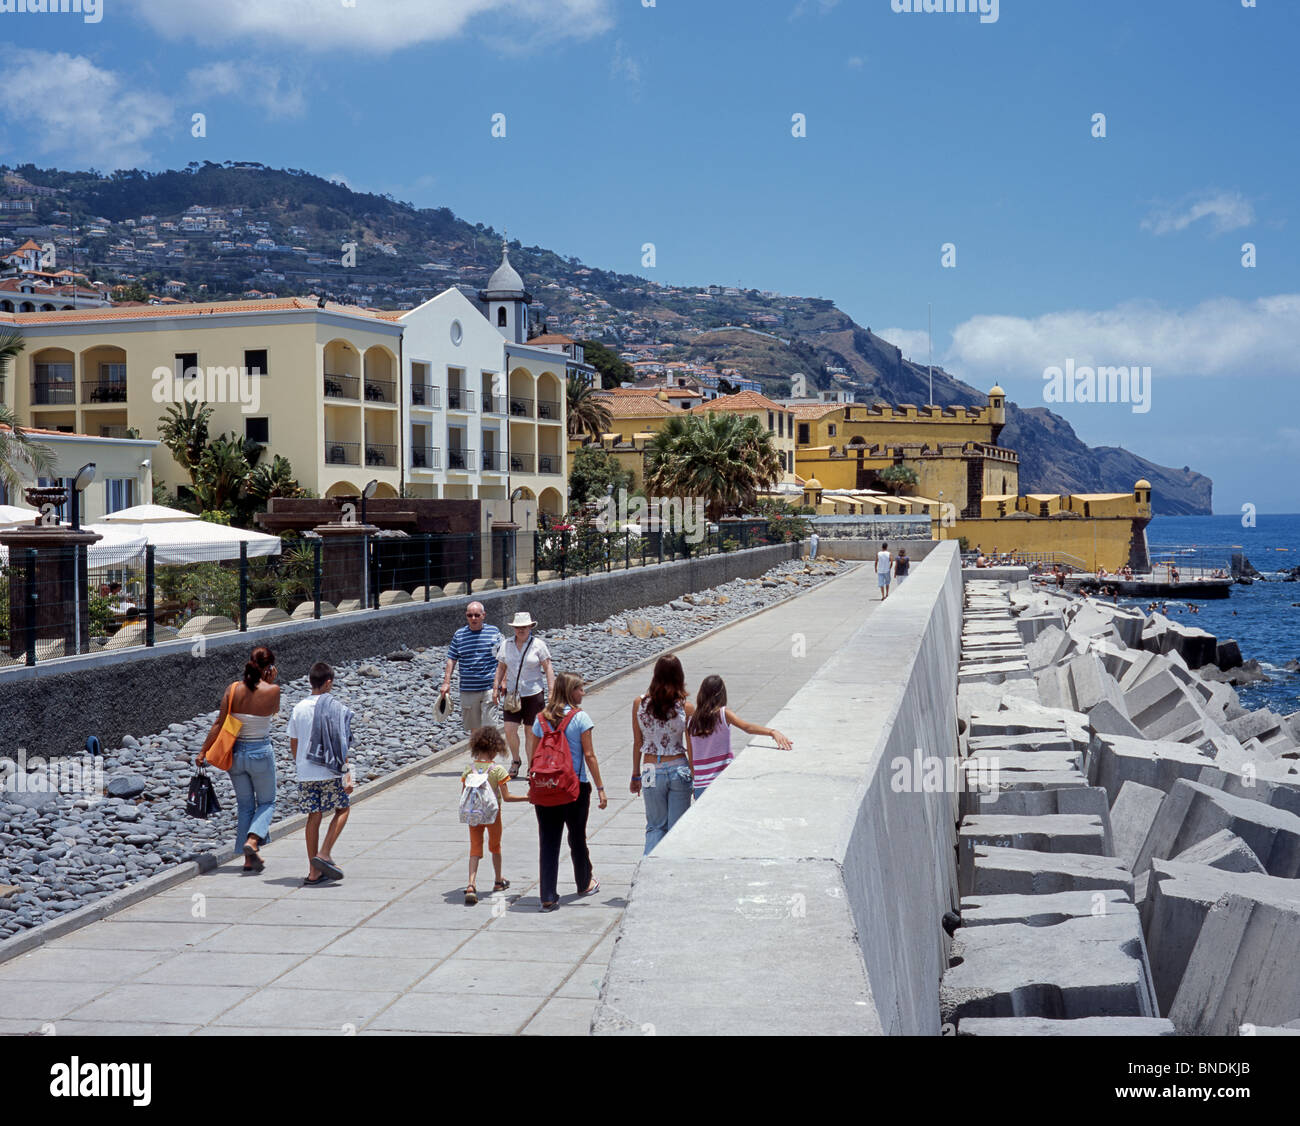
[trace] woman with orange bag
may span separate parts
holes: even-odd
[[[236,849],[241,847],[245,858],[244,871],[261,872],[265,865],[260,856],[260,846],[268,840],[276,800],[276,777],[274,752],[270,736],[270,721],[279,711],[281,689],[275,682],[278,674],[273,653],[265,646],[259,646],[252,651],[242,679],[231,684],[225,692],[219,713],[196,759],[201,765],[206,759],[212,765],[229,771],[237,802]]]

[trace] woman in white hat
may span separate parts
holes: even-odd
[[[530,764],[537,737],[533,731],[533,725],[550,695],[555,681],[550,652],[543,640],[532,637],[532,628],[536,623],[528,612],[518,612],[510,624],[515,637],[503,640],[498,655],[498,664],[493,690],[493,703],[501,702],[506,740],[512,755],[510,778],[517,778],[522,764],[519,753],[519,725],[525,725],[527,755]]]

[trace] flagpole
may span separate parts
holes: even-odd
[[[929,349],[929,405],[933,407],[933,370],[932,323],[932,303],[928,303],[928,327]]]

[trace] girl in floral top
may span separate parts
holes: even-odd
[[[686,724],[695,709],[688,699],[681,662],[673,655],[663,655],[656,663],[651,684],[645,696],[638,696],[633,705],[633,767],[630,791],[644,795],[647,823],[645,853],[649,854],[691,804],[693,773],[691,740]]]

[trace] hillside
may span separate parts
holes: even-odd
[[[341,301],[380,307],[409,307],[453,285],[477,289],[499,261],[501,238],[494,228],[460,219],[447,208],[421,209],[388,196],[360,193],[302,170],[275,170],[256,164],[203,162],[176,171],[102,174],[34,167],[1,168],[0,198],[32,201],[32,211],[0,218],[0,236],[55,241],[61,264],[72,262],[94,280],[136,280],[192,301],[253,294],[324,294]],[[926,369],[903,358],[898,348],[857,323],[829,300],[715,286],[669,286],[592,267],[547,249],[511,242],[511,259],[536,297],[535,307],[550,329],[604,342],[624,355],[650,360],[684,360],[737,368],[775,394],[788,394],[792,376],[802,372],[811,388],[852,388],[858,401],[925,404],[929,395]],[[1153,483],[1153,507],[1158,514],[1209,513],[1212,481],[1192,470],[1161,467],[1125,450],[1087,447],[1064,419],[1041,407],[1022,408],[1010,403],[1002,443],[1021,454],[1021,488],[1030,491],[1128,491],[1141,475]],[[974,388],[935,367],[933,400],[940,405],[983,404],[987,388]],[[355,266],[345,266],[341,250],[355,243]]]

